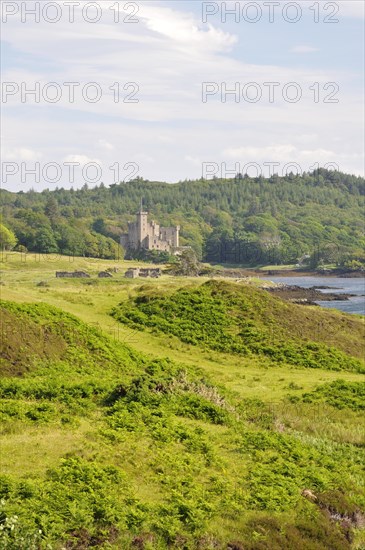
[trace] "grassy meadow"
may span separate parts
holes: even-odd
[[[10,253],[4,253],[0,261],[2,354],[0,388],[1,405],[0,504],[0,549],[124,549],[135,548],[156,549],[307,550],[365,549],[364,424],[364,319],[335,311],[289,304],[257,288],[258,281],[229,281],[163,276],[159,279],[125,279],[124,271],[138,262]],[[91,279],[56,279],[55,271],[85,270]],[[98,279],[98,272],[116,268],[110,279]]]

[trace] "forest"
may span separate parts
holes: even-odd
[[[133,220],[141,200],[152,217],[162,225],[181,225],[181,245],[191,246],[201,261],[223,264],[259,265],[307,263],[313,268],[322,264],[333,264],[357,270],[365,265],[364,247],[365,241],[363,214],[365,187],[363,178],[321,168],[310,173],[254,178],[239,173],[234,179],[188,180],[173,184],[149,181],[140,177],[130,182],[90,188],[85,184],[79,189],[65,189],[19,192],[1,191],[3,225],[0,230],[0,243],[3,248],[44,253],[54,253],[110,259],[121,257],[125,252],[119,246],[119,236],[127,230],[127,222]]]

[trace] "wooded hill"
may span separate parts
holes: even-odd
[[[363,214],[365,187],[363,178],[320,168],[309,174],[251,178],[239,173],[235,179],[191,180],[172,184],[150,181],[139,178],[130,182],[96,187],[90,190],[85,184],[80,190],[62,189],[13,193],[6,191],[1,192],[4,225],[14,233],[20,246],[25,246],[29,251],[46,252],[113,258],[120,254],[118,247],[119,235],[127,230],[127,222],[133,219],[143,197],[145,209],[162,225],[181,225],[181,244],[192,246],[199,257],[211,262],[253,265],[275,263],[295,263],[306,254],[312,257],[307,260],[314,267],[322,262],[357,268],[365,261],[362,251],[365,241]]]

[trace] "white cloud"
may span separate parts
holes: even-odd
[[[141,5],[141,16],[146,22],[147,28],[169,39],[176,44],[187,46],[189,49],[198,48],[214,51],[228,51],[237,41],[237,37],[214,27],[215,26],[209,24],[205,29],[192,14],[186,13],[168,8],[158,8]]]
[[[100,160],[96,158],[91,158],[86,155],[78,154],[70,154],[63,158],[64,162],[77,163],[78,163],[82,166],[83,166],[90,163],[95,163],[99,165],[102,165],[101,160]]]
[[[2,148],[1,156],[3,161],[15,161],[34,162],[40,160],[42,157],[42,153],[25,147],[17,147],[13,148]]]

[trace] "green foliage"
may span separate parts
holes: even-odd
[[[117,524],[125,529],[130,521],[130,515],[135,515],[136,508],[143,512],[143,508],[138,504],[133,491],[126,479],[119,469],[110,466],[102,467],[76,457],[62,460],[59,467],[50,471],[41,486],[34,485],[24,492],[24,483],[17,483],[7,496],[7,500],[13,502],[9,506],[10,510],[17,504],[21,521],[28,523],[28,529],[36,533],[42,532],[42,540],[49,541],[71,540],[73,535],[85,528],[92,539],[107,540],[112,526]]]
[[[27,250],[43,253],[59,253],[71,255],[97,257],[108,259],[121,258],[121,250],[118,236],[109,237],[92,230],[88,222],[82,222],[75,217],[70,218],[62,216],[54,199],[51,195],[44,207],[35,208],[31,207],[15,209],[12,227],[17,237],[20,246],[24,246]]]
[[[341,265],[344,270],[350,271],[365,271],[365,254],[363,249],[360,249],[342,258]]]
[[[236,548],[241,550],[242,548],[249,550],[290,550],[294,549],[307,550],[321,550],[325,548],[330,548],[334,550],[350,550],[351,546],[348,539],[348,533],[335,528],[329,519],[324,514],[320,517],[313,516],[299,519],[295,523],[283,526],[276,517],[264,515],[250,520],[246,527],[248,541],[242,547],[239,543]]]
[[[47,402],[37,403],[36,404],[23,402],[18,401],[19,395],[14,403],[14,396],[12,400],[6,400],[2,399],[0,406],[0,417],[3,422],[16,419],[25,422],[35,422],[39,424],[53,422],[59,417],[60,410],[53,405]]]
[[[347,490],[350,490],[351,483],[349,479],[340,481],[340,471],[344,474],[346,469],[349,465],[350,456],[354,456],[350,450],[345,447],[335,446],[331,447],[312,447],[295,435],[286,435],[270,432],[247,430],[242,435],[240,442],[240,452],[245,455],[249,454],[251,460],[246,481],[249,488],[248,504],[249,508],[274,511],[289,510],[298,503],[297,487],[301,484],[305,487],[310,487],[314,492],[323,491],[326,487],[337,486],[348,483]],[[355,453],[360,458],[361,453]]]
[[[139,249],[137,250],[129,250],[126,254],[125,259],[130,260],[136,260],[143,261],[156,264],[162,264],[175,261],[175,257],[170,255],[167,251],[150,250],[144,249]]]
[[[177,258],[175,264],[171,265],[170,273],[175,275],[190,276],[196,276],[200,274],[201,268],[198,262],[197,257],[193,249],[187,249],[182,252]]]
[[[0,248],[4,250],[9,250],[13,248],[14,248],[17,243],[17,239],[12,231],[6,227],[4,225],[0,224]]]
[[[346,354],[332,346],[322,344],[318,337],[315,317],[309,323],[305,312],[298,306],[289,306],[263,291],[222,282],[211,281],[197,287],[179,290],[169,296],[159,295],[141,294],[127,303],[122,303],[113,309],[111,313],[115,319],[132,327],[142,330],[147,328],[173,335],[186,343],[223,352],[247,355],[254,354],[263,355],[277,362],[284,362],[302,367],[361,371],[365,370],[360,361],[351,356],[353,351]],[[363,327],[359,321],[358,331],[360,336]],[[298,331],[298,326],[302,332],[307,328],[306,335]],[[359,351],[362,344],[359,338]]]
[[[6,510],[6,503],[5,499],[1,499],[0,504],[0,542],[2,550],[10,550],[13,548],[17,548],[17,550],[39,550],[42,538],[42,531],[34,527],[30,527],[21,523],[19,525],[19,519],[18,515],[8,516]]]
[[[35,232],[34,243],[34,248],[38,251],[44,253],[53,253],[58,252],[58,247],[54,236],[52,230],[45,227],[41,227]]]
[[[350,409],[356,411],[361,411],[365,410],[365,382],[348,382],[344,380],[337,380],[331,383],[325,384],[318,387],[312,392],[304,393],[300,399],[304,402],[308,403],[323,402],[328,404],[338,409]]]

